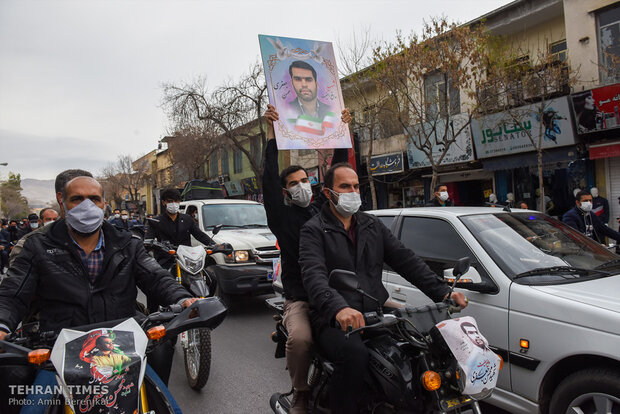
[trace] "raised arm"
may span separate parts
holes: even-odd
[[[263,175],[263,197],[265,209],[270,227],[281,217],[281,212],[284,207],[284,199],[280,182],[278,160],[278,152],[273,125],[273,122],[279,120],[279,116],[273,105],[268,105],[268,109],[265,114],[265,118],[268,124],[267,146],[265,152],[265,159]]]

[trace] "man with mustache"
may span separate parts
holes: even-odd
[[[294,61],[289,67],[289,71],[292,86],[297,96],[296,99],[289,103],[290,112],[298,116],[304,115],[321,120],[330,112],[332,112],[332,108],[328,105],[322,102],[317,98],[318,86],[316,70],[309,63],[302,61]]]

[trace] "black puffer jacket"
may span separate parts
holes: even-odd
[[[135,315],[137,286],[147,295],[156,298],[160,303],[171,304],[191,295],[172,278],[170,274],[160,267],[152,257],[148,256],[140,240],[132,237],[130,232],[119,231],[107,222],[103,223],[105,249],[102,272],[92,285],[89,280],[88,273],[68,232],[65,220],[61,219],[37,232],[33,232],[25,241],[23,249],[14,259],[7,275],[0,286],[0,323],[14,330],[27,312],[39,311],[42,330],[51,330],[129,317]]]
[[[404,246],[376,216],[361,212],[355,213],[355,247],[342,224],[333,214],[326,203],[318,215],[309,220],[302,228],[300,242],[300,260],[304,285],[310,298],[313,324],[331,323],[339,311],[347,306],[362,312],[374,311],[378,308],[376,303],[356,292],[340,292],[328,287],[328,277],[330,272],[335,269],[354,271],[358,275],[362,289],[383,304],[390,297],[382,283],[383,262],[385,262],[434,301],[441,301],[450,289],[442,282],[414,252]]]

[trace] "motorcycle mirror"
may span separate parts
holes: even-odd
[[[335,269],[330,273],[328,282],[329,286],[337,290],[350,291],[358,291],[360,287],[359,281],[356,274],[353,272],[339,269]]]
[[[456,279],[455,282],[463,275],[468,272],[468,271],[470,267],[470,258],[468,257],[464,257],[459,259],[453,269],[453,275]]]
[[[214,236],[219,233],[223,226],[223,224],[219,224],[214,226],[212,231],[212,235],[214,235]]]

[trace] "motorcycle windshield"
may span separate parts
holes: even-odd
[[[111,413],[134,412],[139,406],[140,389],[146,367],[145,356],[148,340],[139,324],[133,319],[129,319],[111,328],[98,328],[87,332],[65,329],[61,331],[52,349],[51,360],[59,376],[63,395],[67,403],[74,412],[91,413],[107,412]]]

